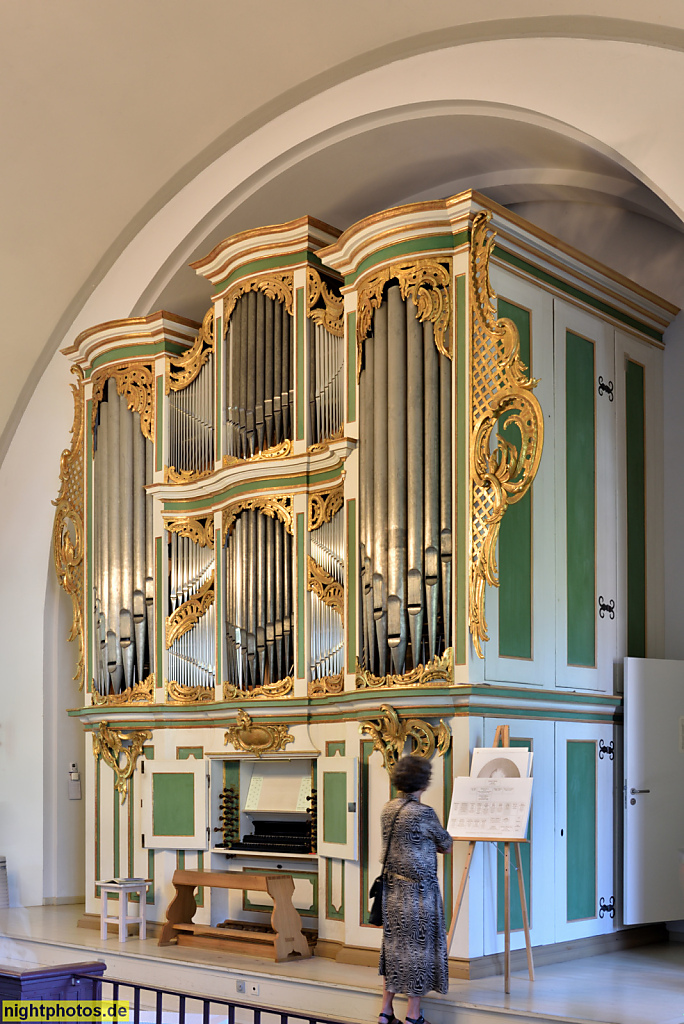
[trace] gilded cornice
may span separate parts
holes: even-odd
[[[102,367],[95,371],[91,377],[92,389],[92,412],[91,429],[94,429],[99,404],[103,397],[106,381],[111,378],[115,378],[117,393],[122,396],[126,396],[128,410],[139,414],[141,430],[144,436],[153,442],[155,437],[154,424],[154,367],[148,363],[126,362]]]
[[[356,689],[377,689],[400,688],[411,686],[453,685],[453,648],[448,648],[442,656],[438,656],[424,665],[419,665],[413,670],[402,675],[389,675],[381,677],[376,676],[361,666],[357,660],[356,667]]]
[[[187,632],[191,630],[214,602],[215,598],[215,576],[213,571],[210,576],[194,595],[182,604],[166,619],[165,640],[167,650],[171,647],[174,642]]]
[[[197,377],[200,371],[214,351],[215,344],[214,333],[214,306],[212,305],[205,315],[196,339],[192,347],[181,356],[168,356],[165,389],[167,395],[172,391],[183,390]]]

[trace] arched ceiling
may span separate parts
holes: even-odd
[[[148,5],[135,0],[4,0],[0,7],[0,74],[4,77],[0,258],[3,322],[3,372],[0,379],[1,456],[38,378],[89,295],[143,226],[216,158],[283,112],[333,86],[411,55],[487,39],[546,38],[621,40],[684,52],[684,6],[677,0],[622,0],[518,0],[513,16],[509,0],[491,0],[478,6],[464,0],[375,0],[351,0],[336,6],[305,0],[243,4],[233,0],[170,0]],[[681,265],[682,241],[679,218],[622,163],[586,139],[503,106],[510,100],[504,88],[494,104],[403,111],[402,116],[366,125],[310,152],[293,153],[291,162],[249,189],[175,246],[176,260],[140,282],[139,298],[116,311],[120,317],[162,306],[196,316],[206,307],[209,292],[185,265],[220,238],[242,228],[308,213],[343,227],[376,208],[475,187],[677,302],[683,299],[673,266]],[[513,65],[506,69],[512,81],[528,70]]]

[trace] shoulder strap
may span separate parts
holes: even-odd
[[[382,872],[384,873],[389,851],[394,830],[397,820],[399,816],[409,801],[407,799],[398,810],[392,822],[383,861]]]

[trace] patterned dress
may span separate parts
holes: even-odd
[[[385,884],[383,890],[383,936],[378,973],[385,976],[387,991],[421,996],[432,990],[442,993],[448,992],[448,959],[443,904],[437,876],[436,851],[449,852],[452,844],[451,837],[442,827],[434,810],[410,795],[385,804],[382,812],[381,824],[384,847],[387,842],[393,820],[400,809],[400,815],[392,834],[390,850],[385,869]]]

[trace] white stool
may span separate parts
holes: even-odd
[[[101,928],[100,933],[101,939],[108,939],[108,923],[119,923],[119,942],[125,942],[127,938],[127,925],[132,924],[139,924],[139,938],[143,941],[146,937],[146,891],[151,882],[141,879],[133,879],[129,881],[99,881],[95,883],[101,890]],[[108,916],[108,895],[118,892],[119,898],[118,916]],[[128,916],[128,904],[129,894],[139,893],[139,913],[135,916]]]

